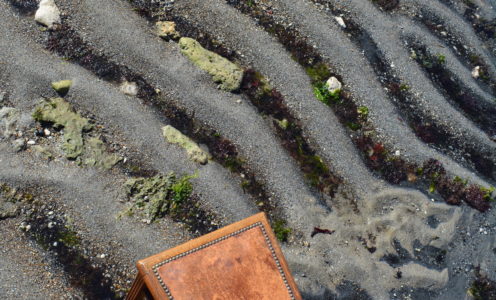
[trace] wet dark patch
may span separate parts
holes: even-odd
[[[444,199],[446,203],[453,205],[459,205],[463,202],[467,203],[471,207],[483,212],[487,211],[490,207],[491,195],[483,187],[476,185],[467,185],[467,182],[457,177],[453,179],[448,178],[445,170],[441,163],[434,159],[432,159],[424,163],[423,167],[418,170],[417,174],[430,182],[430,192],[437,191]]]
[[[472,69],[478,66],[479,68],[479,77],[476,81],[482,89],[488,90],[496,94],[496,82],[489,74],[487,64],[481,57],[466,49],[459,39],[448,30],[442,20],[436,16],[432,14],[427,10],[423,10],[422,15],[416,17],[417,20],[425,25],[428,30],[449,45],[450,45],[454,52],[462,63],[468,68]]]
[[[480,267],[475,267],[475,279],[472,283],[471,287],[469,288],[469,292],[475,300],[492,300],[496,299],[496,282],[487,277],[488,276],[481,272]]]
[[[490,136],[496,134],[496,118],[493,117],[496,115],[496,105],[487,103],[480,100],[466,88],[463,85],[447,68],[444,61],[443,56],[430,53],[427,51],[426,47],[417,43],[410,41],[411,50],[415,53],[413,56],[439,90],[450,99],[460,108],[469,119],[480,125],[481,129],[485,131]],[[487,174],[485,176],[491,176]]]
[[[151,85],[147,83],[145,78],[141,75],[135,73],[125,66],[113,62],[105,55],[97,52],[94,48],[85,43],[82,38],[78,35],[76,31],[67,25],[63,24],[57,25],[52,29],[48,30],[45,42],[46,48],[51,51],[56,53],[66,59],[74,62],[94,73],[97,76],[107,81],[115,83],[120,83],[125,80],[131,82],[135,82],[138,87],[138,98],[149,99],[158,95],[155,90]]]
[[[57,217],[49,218],[44,214],[49,211],[39,211],[26,220],[31,227],[31,230],[27,232],[27,235],[48,251],[57,262],[61,264],[68,277],[72,286],[82,291],[88,299],[114,299],[118,298],[112,288],[112,283],[111,279],[104,276],[104,268],[96,266],[83,252],[79,245],[80,241],[77,233],[69,229],[64,225],[64,221]],[[57,224],[49,229],[49,222],[54,222]]]
[[[371,1],[383,10],[388,11],[390,11],[398,7],[400,1],[398,0],[373,0]]]
[[[8,0],[9,3],[21,13],[25,15],[32,15],[37,11],[38,7],[39,0]]]
[[[477,14],[478,7],[473,3],[469,4],[471,5],[467,5],[467,8],[464,13],[464,17],[471,23],[475,32],[481,40],[486,41],[494,39],[496,35],[496,19],[490,20],[485,19],[481,17]]]
[[[104,270],[110,269],[106,265],[92,261],[85,253],[79,235],[68,225],[55,204],[48,201],[43,201],[35,198],[31,192],[36,193],[38,189],[32,188],[33,191],[26,192],[15,189],[5,184],[0,184],[0,193],[11,197],[18,205],[22,207],[20,211],[24,221],[21,225],[28,237],[34,241],[46,251],[54,262],[62,267],[67,276],[71,286],[81,291],[87,299],[117,299],[118,297],[113,287],[112,280],[104,276]]]
[[[459,149],[458,154],[463,156],[464,159],[472,163],[474,168],[482,174],[489,177],[493,177],[493,164],[486,157],[490,155],[489,153],[481,154],[479,149],[472,145],[460,144],[455,137],[444,128],[436,124],[435,120],[428,118],[411,107],[416,107],[414,97],[410,91],[410,87],[400,81],[398,77],[394,75],[392,69],[386,62],[383,55],[367,32],[361,30],[357,30],[351,36],[352,41],[363,51],[365,56],[369,62],[381,83],[385,86],[393,104],[401,110],[402,114],[406,117],[406,121],[416,134],[423,142],[437,146],[444,152],[449,152],[453,149]],[[436,56],[435,60],[438,64],[445,58]],[[483,113],[487,116],[486,120],[490,119],[490,114]],[[496,121],[488,121],[492,123]]]
[[[316,153],[304,137],[300,122],[291,114],[281,94],[276,90],[270,87],[262,76],[254,70],[249,69],[245,71],[241,92],[247,96],[255,107],[262,113],[271,116],[275,128],[283,146],[298,163],[302,172],[304,173],[310,184],[326,195],[333,197],[338,187],[342,180],[330,172],[330,170],[324,162]]]
[[[355,144],[362,152],[366,165],[387,181],[394,184],[398,184],[407,180],[421,184],[430,183],[434,190],[437,182],[432,183],[432,178],[426,177],[422,174],[416,174],[420,166],[408,162],[392,154],[375,136],[375,132],[367,120],[367,114],[359,112],[368,111],[367,107],[358,107],[353,100],[349,92],[342,90],[337,97],[316,93],[316,97],[333,109],[341,124],[353,131],[353,140]],[[324,82],[332,75],[342,82],[342,78],[338,74],[334,74],[314,47],[293,27],[289,28],[275,22],[272,13],[268,13],[253,3],[249,6],[245,1],[229,0],[228,3],[243,13],[252,17],[268,32],[276,37],[286,48],[297,62],[304,67],[311,80],[315,90],[320,92],[324,86]],[[365,48],[366,55],[382,78],[398,95],[404,94],[409,88],[396,80],[391,79],[389,67],[387,67],[372,39],[363,31],[355,29],[350,33],[354,41]],[[442,187],[443,197],[447,203],[459,205],[463,200],[473,207],[481,211],[487,210],[486,204],[471,199],[474,198],[463,192],[463,197],[457,193],[454,197],[447,192],[455,183],[450,179],[444,176],[444,183],[448,188]],[[444,139],[445,133],[432,123],[421,122],[417,117],[412,127],[417,129],[423,138],[439,141]]]

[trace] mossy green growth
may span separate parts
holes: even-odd
[[[286,242],[288,239],[292,231],[290,228],[286,227],[287,224],[285,220],[280,219],[276,219],[272,224],[274,232],[278,240],[282,242]]]
[[[310,67],[307,67],[305,70],[307,74],[311,79],[313,83],[318,82],[322,82],[328,79],[331,75],[331,73],[328,67],[325,63],[318,63]]]
[[[147,218],[151,221],[164,216],[165,214],[169,214],[173,216],[179,212],[182,206],[188,199],[191,195],[193,188],[190,180],[197,175],[187,176],[177,178],[173,172],[166,175],[159,175],[148,178],[133,178],[128,180],[125,184],[125,188],[128,196],[134,203],[127,213],[129,216],[135,212],[143,212]]]
[[[181,52],[197,66],[210,74],[215,82],[220,84],[220,89],[227,91],[233,91],[238,90],[241,84],[243,76],[243,70],[235,64],[231,62],[227,59],[217,54],[207,50],[202,47],[199,42],[191,38],[183,37],[179,41],[179,45],[181,49]]]
[[[72,85],[72,80],[60,80],[62,81],[52,82],[51,84],[52,88],[58,93],[61,95],[66,95]]]
[[[83,133],[92,129],[94,127],[89,122],[89,120],[74,112],[70,104],[62,98],[52,98],[38,105],[33,113],[33,117],[36,121],[53,123],[54,128],[64,129],[62,149],[67,159],[77,160],[81,164],[88,166],[92,166],[104,169],[109,169],[121,160],[121,157],[114,154],[108,154],[105,150],[104,143],[97,137],[84,138]],[[40,147],[35,149],[48,160],[54,157],[46,148]]]
[[[439,54],[436,55],[438,63],[440,64],[444,64],[446,63],[446,59],[445,55]]]
[[[208,154],[203,150],[193,141],[175,128],[169,125],[163,127],[163,134],[167,141],[170,143],[176,144],[185,149],[190,159],[201,164],[206,164],[210,158]]]
[[[84,165],[97,167],[103,169],[110,169],[123,158],[115,154],[110,154],[105,151],[105,145],[100,139],[95,137],[90,137],[85,143],[85,151],[87,158],[84,159],[83,163]]]
[[[74,112],[68,102],[61,98],[52,98],[37,106],[33,114],[33,117],[36,121],[53,123],[55,128],[64,128],[64,132],[62,149],[68,159],[75,159],[81,155],[84,150],[83,131],[91,130],[92,126],[87,119]]]
[[[333,92],[329,91],[327,84],[322,82],[318,82],[313,84],[313,90],[314,94],[318,100],[329,106],[330,105],[334,103],[339,103],[340,99],[340,90],[337,90]]]

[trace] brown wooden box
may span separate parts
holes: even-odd
[[[126,299],[168,299],[182,300],[187,299],[196,300],[267,299],[276,300],[301,299],[300,295],[272,230],[264,214],[260,213],[230,225],[176,247],[137,262],[138,275]]]

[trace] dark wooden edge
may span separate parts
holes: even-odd
[[[230,234],[260,221],[264,227],[285,274],[288,283],[292,290],[295,299],[301,299],[301,297],[279,245],[271,227],[264,213],[257,214],[227,226],[205,235],[187,242],[174,248],[170,249],[137,262],[137,267],[145,283],[154,299],[170,299],[155,276],[153,270],[154,266],[170,258],[187,251],[196,248],[209,242]]]

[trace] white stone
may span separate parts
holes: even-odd
[[[125,94],[128,95],[132,96],[136,96],[138,92],[138,87],[136,83],[132,82],[125,81],[121,84],[120,89],[120,91]]]
[[[33,140],[30,140],[26,143],[29,145],[34,145],[37,143]]]
[[[340,81],[335,77],[330,77],[326,82],[328,90],[332,93],[334,93],[342,88],[342,85]]]
[[[342,17],[336,16],[338,17],[334,17],[334,18],[339,25],[343,28],[346,28],[346,25]]]
[[[51,133],[49,129],[45,128],[44,131],[44,135],[46,136],[50,136]]]
[[[478,77],[479,79],[480,73],[480,66],[476,66],[472,71],[471,73],[473,78],[477,79]]]
[[[60,14],[60,12],[54,1],[55,0],[41,0],[38,10],[36,12],[35,17],[35,21],[44,25],[50,28],[52,27],[54,23],[61,23]]]

